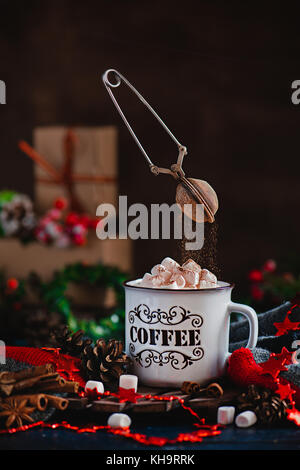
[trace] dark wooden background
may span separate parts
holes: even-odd
[[[112,67],[120,70],[148,99],[189,151],[185,164],[186,175],[208,180],[217,191],[220,203],[218,215],[219,233],[218,255],[223,278],[242,282],[250,268],[257,267],[267,258],[284,259],[299,259],[299,163],[300,108],[291,103],[291,82],[300,78],[300,41],[299,14],[292,6],[268,2],[253,3],[196,1],[185,2],[126,0],[81,2],[68,0],[20,1],[0,1],[0,78],[7,84],[7,104],[0,109],[1,160],[0,187],[13,188],[33,195],[33,164],[18,151],[17,142],[21,138],[31,141],[33,127],[39,125],[64,124],[69,125],[99,125],[114,124],[119,126],[120,193],[128,195],[129,203],[174,202],[175,186],[171,177],[151,175],[141,155],[116,112],[100,80],[103,70]],[[125,90],[117,92],[121,103],[154,162],[167,167],[177,159],[177,149],[138,101]],[[176,242],[148,241],[135,241],[135,272],[141,274],[167,255],[177,256]]]

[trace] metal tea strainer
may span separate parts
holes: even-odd
[[[113,69],[108,69],[102,76],[104,84],[113,102],[129,131],[145,158],[150,168],[151,172],[155,175],[159,175],[160,173],[172,175],[178,182],[176,193],[176,201],[183,212],[197,222],[207,221],[211,223],[214,222],[214,216],[218,208],[218,199],[214,190],[206,181],[192,178],[186,178],[182,166],[183,159],[187,152],[187,148],[180,143],[162,120],[150,105],[144,98],[131,84],[126,78],[117,71]],[[179,154],[176,163],[171,165],[170,169],[166,168],[162,168],[154,165],[133,130],[118,103],[113,93],[112,88],[116,88],[120,85],[122,81],[134,92],[141,102],[145,105],[158,121],[178,147]],[[199,219],[199,214],[196,210],[196,204],[202,204],[204,207],[204,220]]]

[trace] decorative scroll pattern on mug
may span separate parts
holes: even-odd
[[[161,366],[168,364],[170,364],[173,369],[178,370],[182,370],[191,365],[196,361],[200,360],[204,355],[203,349],[199,346],[194,348],[191,356],[190,356],[178,351],[171,350],[160,352],[156,350],[152,349],[145,349],[135,354],[135,348],[134,344],[130,343],[129,348],[130,348],[130,352],[135,361],[142,367],[147,368],[153,364]]]
[[[181,306],[173,306],[167,311],[159,308],[152,310],[145,304],[140,304],[128,313],[129,322],[132,325],[129,332],[130,338],[129,350],[132,357],[141,367],[147,368],[153,365],[163,366],[168,364],[176,370],[181,370],[192,365],[195,361],[199,361],[204,355],[204,351],[201,346],[200,331],[200,327],[203,323],[203,318],[198,314],[193,314],[188,310]],[[166,329],[138,327],[134,324],[136,319],[147,325],[155,325],[160,323],[165,326],[176,326],[189,320],[193,329]],[[193,347],[192,353],[186,354],[180,351],[172,350],[158,351],[151,346],[170,347]],[[150,346],[137,352],[136,351],[136,344],[146,345]]]
[[[152,324],[160,323],[166,325],[177,325],[188,320],[192,319],[192,326],[196,328],[201,326],[203,322],[203,318],[198,314],[191,314],[190,311],[180,306],[174,306],[170,308],[168,312],[158,308],[152,311],[146,304],[140,304],[129,312],[129,322],[134,323],[136,317],[140,319],[143,323]]]

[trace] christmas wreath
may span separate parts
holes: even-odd
[[[11,312],[21,315],[21,312],[28,311],[27,301],[28,297],[28,292],[34,290],[39,299],[39,309],[45,311],[46,321],[50,319],[53,314],[60,316],[63,321],[72,331],[80,329],[84,331],[91,339],[96,339],[100,336],[104,338],[115,337],[123,337],[125,311],[124,310],[124,294],[122,285],[123,281],[127,278],[126,274],[115,267],[107,266],[100,263],[92,265],[88,265],[82,262],[78,262],[67,266],[61,270],[54,273],[52,279],[48,282],[44,282],[36,273],[31,273],[27,279],[19,280],[14,278],[6,279],[3,273],[0,279],[0,310],[2,318],[7,317],[9,322],[13,316]],[[115,295],[115,305],[108,315],[97,320],[95,318],[77,317],[74,311],[74,304],[67,294],[67,289],[70,283],[91,286],[96,289],[103,288],[111,288]],[[14,317],[13,322],[16,326],[16,318]]]

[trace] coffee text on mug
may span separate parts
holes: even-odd
[[[131,326],[130,331],[130,338],[133,343],[137,342],[143,345],[147,344],[155,346],[159,345],[160,346],[197,346],[201,344],[200,337],[200,329],[183,330],[163,329],[158,329],[146,328],[142,327],[138,328],[135,326]]]

